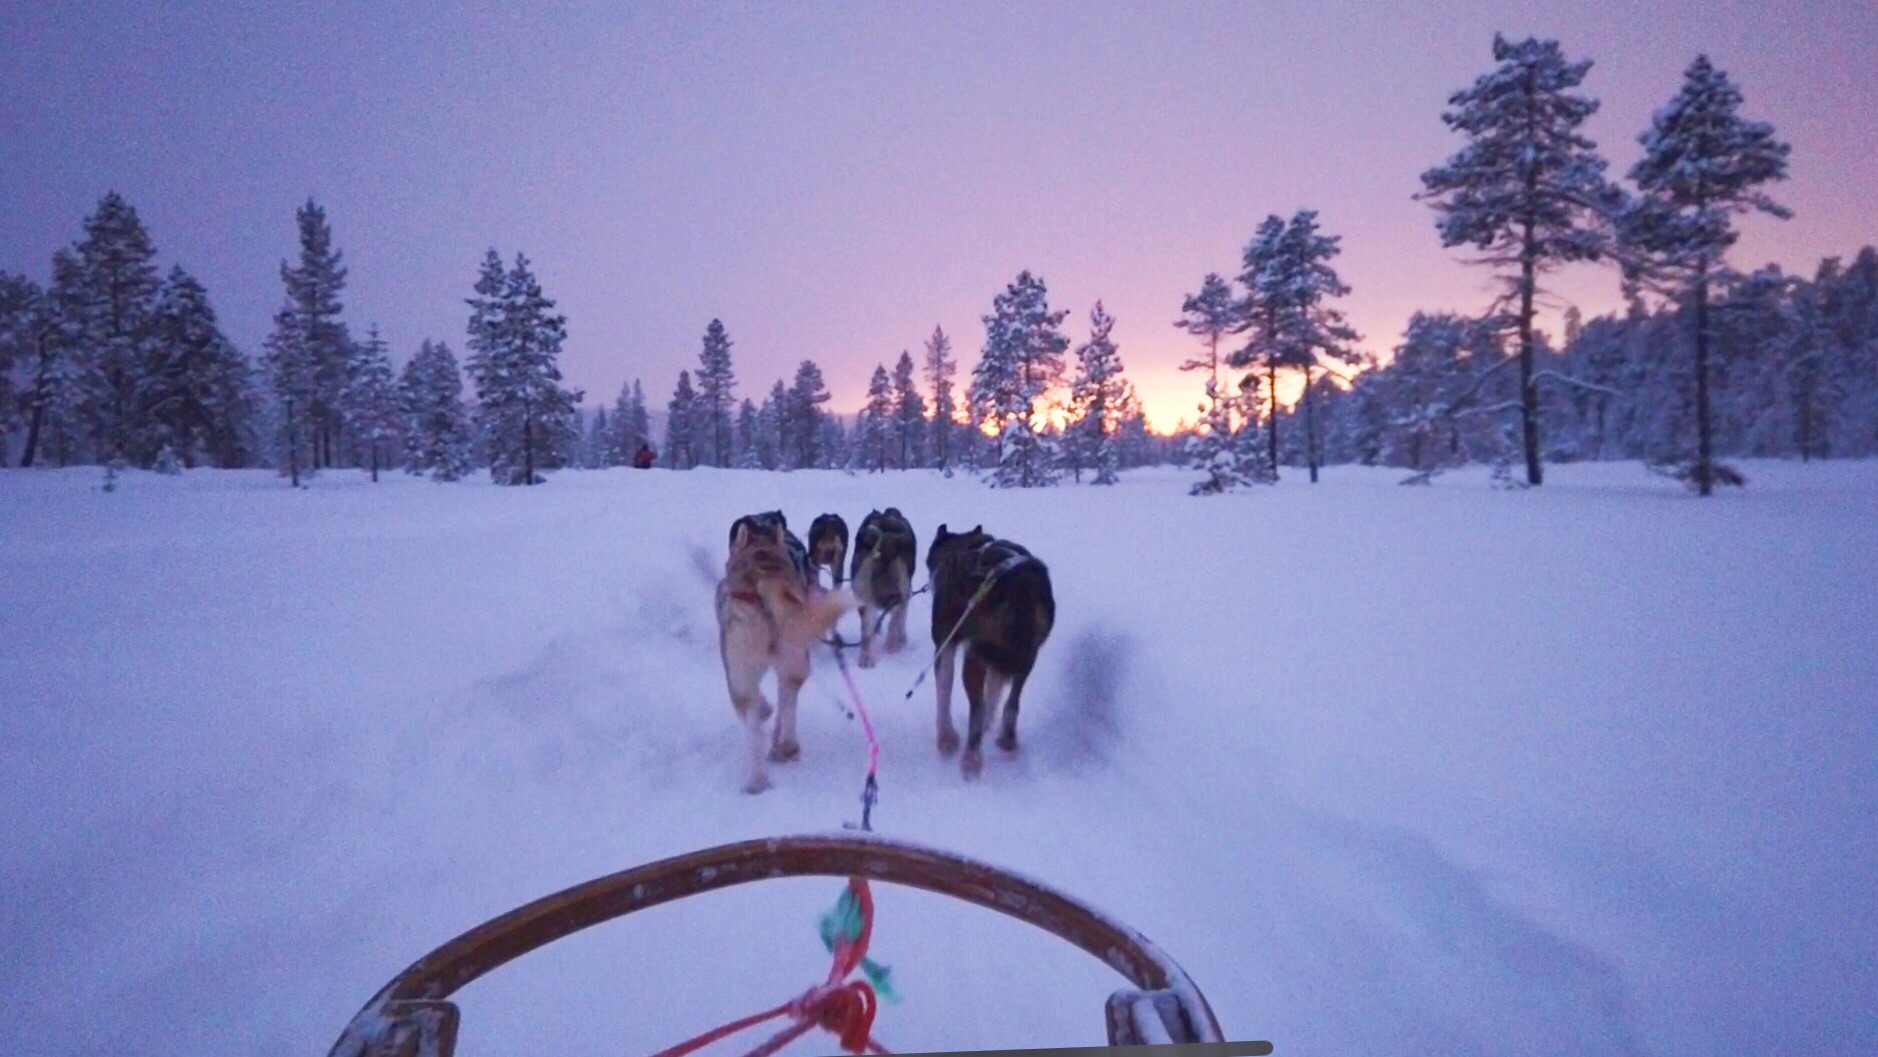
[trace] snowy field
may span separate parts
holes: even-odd
[[[267,472],[132,473],[105,495],[99,471],[0,472],[0,1045],[6,1054],[322,1055],[365,998],[417,956],[467,927],[566,885],[671,854],[754,836],[837,829],[857,816],[865,743],[835,705],[840,676],[823,660],[803,696],[801,761],[771,769],[777,788],[755,799],[738,792],[738,733],[720,677],[708,579],[734,515],[781,506],[800,529],[817,513],[899,505],[926,543],[942,520],[1025,542],[1052,567],[1061,617],[1027,697],[1018,759],[988,749],[985,780],[968,787],[934,749],[931,687],[902,702],[930,640],[923,596],[909,625],[915,647],[858,676],[884,741],[877,830],[1024,871],[1128,921],[1179,959],[1208,995],[1230,1037],[1271,1039],[1280,1054],[1845,1054],[1878,1051],[1878,898],[1878,464],[1746,464],[1752,488],[1697,502],[1635,465],[1553,466],[1542,492],[1496,493],[1481,472],[1401,489],[1400,472],[1331,468],[1322,483],[1189,500],[1186,471],[1136,472],[1119,486],[1004,493],[934,475],[580,472],[531,490],[330,473],[296,494]],[[527,957],[463,990],[463,1055],[642,1054],[793,995],[826,971],[814,924],[840,883],[801,879],[700,896],[613,923]],[[1063,942],[964,903],[883,887],[874,947],[905,994],[875,1025],[887,1046],[908,1050],[1100,1044],[1103,1001],[1120,978]]]

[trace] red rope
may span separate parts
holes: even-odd
[[[854,940],[837,940],[828,980],[788,1003],[710,1030],[659,1052],[652,1057],[680,1057],[757,1024],[786,1015],[796,1019],[744,1057],[769,1057],[817,1025],[835,1035],[844,1051],[851,1054],[890,1054],[870,1033],[878,1004],[876,992],[863,980],[846,980],[866,955],[870,943],[874,905],[866,879],[852,876],[848,882],[861,907],[861,932]]]

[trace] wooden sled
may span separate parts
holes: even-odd
[[[781,877],[856,877],[940,893],[1009,915],[1055,934],[1110,965],[1135,986],[1110,995],[1105,1008],[1110,1045],[1225,1042],[1208,1001],[1177,964],[1140,934],[1067,896],[1025,878],[976,861],[924,847],[857,833],[753,840],[690,853],[599,878],[530,903],[468,931],[427,954],[386,984],[359,1012],[330,1051],[330,1057],[452,1057],[460,1021],[459,1008],[448,999],[460,988],[514,959],[584,929],[659,904],[731,886]]]

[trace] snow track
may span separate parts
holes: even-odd
[[[1016,538],[1051,566],[1061,618],[1026,695],[1017,759],[988,747],[984,780],[969,787],[934,749],[931,685],[900,699],[928,654],[927,598],[916,599],[908,651],[856,675],[883,741],[877,829],[1016,869],[1093,903],[1165,947],[1206,991],[1229,1036],[1267,1038],[1288,1054],[1854,1052],[1873,1049],[1870,879],[1878,870],[1878,646],[1878,464],[1748,465],[1752,489],[1698,504],[1633,465],[1554,467],[1542,492],[1503,495],[1469,474],[1403,490],[1389,471],[1331,468],[1324,483],[1190,500],[1184,472],[1131,473],[1118,488],[1005,493],[931,475],[567,472],[538,490],[332,474],[293,494],[266,473],[130,474],[114,496],[95,491],[96,471],[0,473],[0,700],[0,1049],[25,1054],[320,1054],[376,987],[433,945],[512,906],[621,867],[745,837],[834,829],[858,816],[866,747],[826,657],[802,695],[800,762],[772,767],[773,792],[744,797],[699,551],[715,561],[733,516],[780,506],[793,522],[898,505],[926,544],[941,521]],[[813,924],[839,886],[799,880],[745,887],[653,909],[536,953],[463,991],[463,1054],[642,1053],[791,996],[826,970]],[[1113,973],[1049,935],[934,895],[881,887],[875,948],[907,998],[883,1010],[876,1034],[903,1050],[1098,1044]]]

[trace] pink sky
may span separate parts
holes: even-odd
[[[1734,261],[1802,270],[1878,238],[1878,4],[1713,2],[1500,4],[1449,3],[592,5],[536,15],[507,4],[464,5],[448,16],[374,5],[153,10],[143,5],[18,5],[0,18],[10,60],[0,70],[0,267],[41,278],[102,192],[116,187],[141,210],[164,257],[199,273],[237,343],[255,354],[281,294],[276,265],[294,250],[293,207],[311,193],[326,205],[352,270],[346,313],[358,329],[375,320],[401,360],[428,336],[462,347],[467,297],[483,250],[526,251],[570,321],[565,371],[593,405],[636,376],[661,406],[714,316],[731,331],[742,395],[758,397],[805,356],[822,362],[840,409],[858,405],[868,374],[943,325],[970,364],[993,296],[1024,267],[1042,274],[1078,341],[1097,297],[1115,314],[1122,355],[1158,426],[1190,414],[1200,385],[1175,369],[1193,346],[1170,322],[1207,270],[1235,273],[1240,249],[1262,217],[1310,206],[1343,241],[1348,313],[1372,349],[1389,348],[1414,309],[1479,311],[1489,279],[1440,248],[1416,178],[1459,144],[1438,120],[1446,95],[1489,67],[1492,33],[1555,35],[1570,56],[1596,59],[1587,87],[1605,103],[1589,127],[1620,175],[1636,155],[1635,137],[1699,50],[1738,78],[1751,116],[1770,120],[1794,146],[1791,181],[1776,190],[1797,218],[1750,221]],[[1557,277],[1552,288],[1591,314],[1615,304],[1615,275],[1583,268]]]

